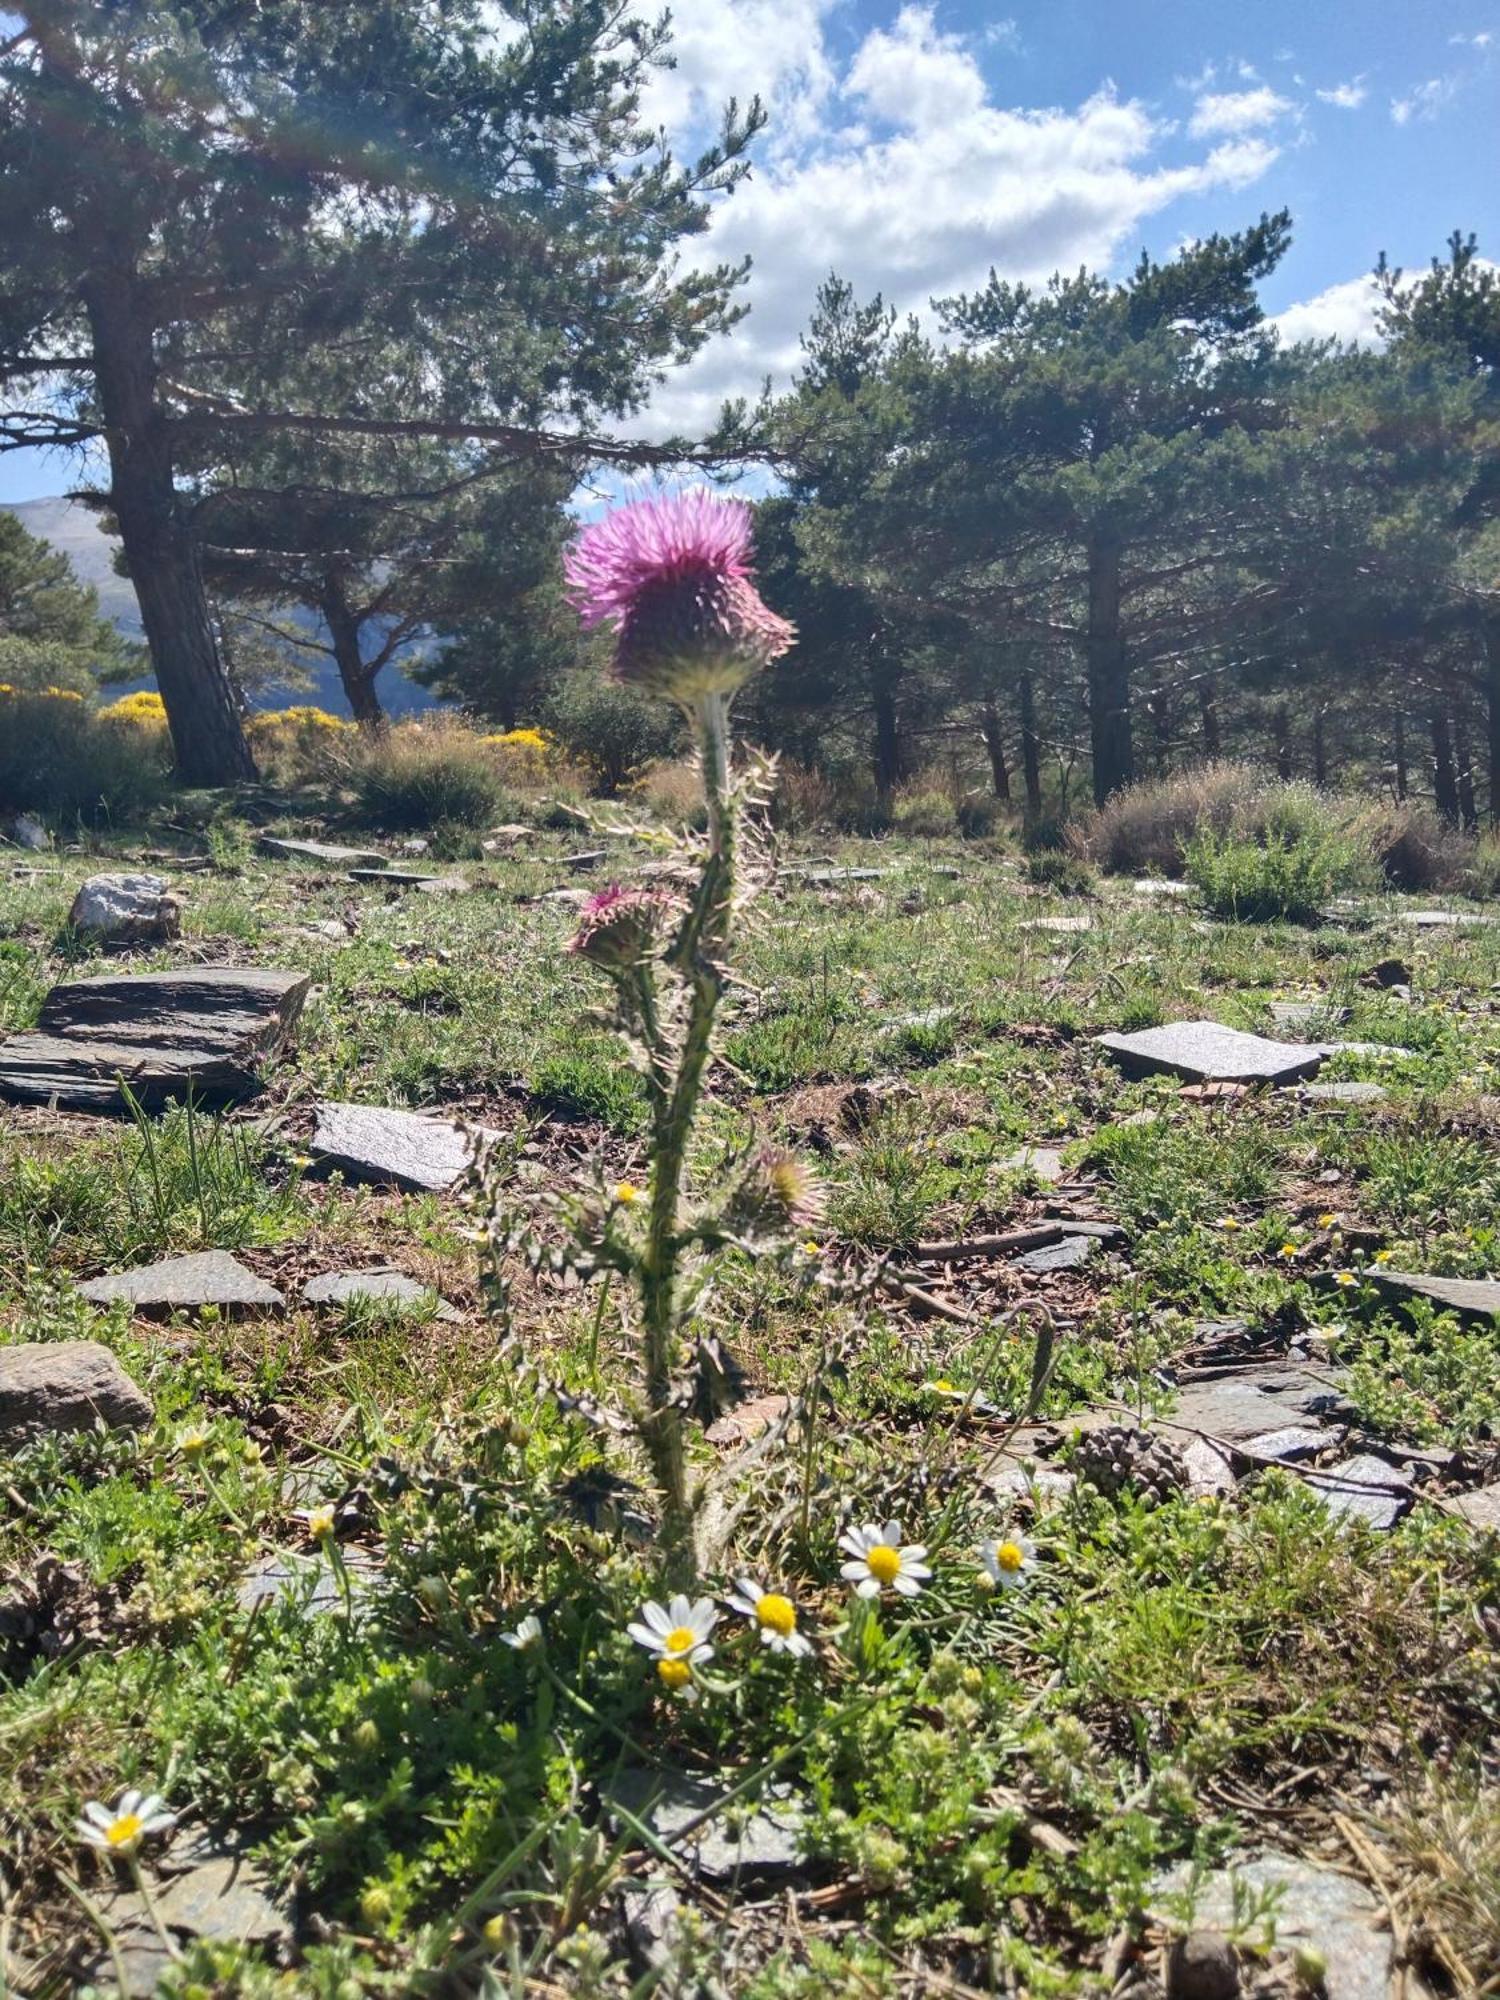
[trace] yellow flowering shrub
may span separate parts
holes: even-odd
[[[296,704],[283,709],[257,711],[248,718],[247,733],[264,774],[275,783],[297,785],[326,775],[330,755],[357,731],[354,723],[313,704]]]
[[[99,714],[102,720],[151,727],[165,726],[167,719],[165,705],[160,694],[154,690],[138,690],[101,708]]]
[[[249,730],[252,737],[296,732],[333,733],[348,731],[356,726],[350,721],[314,705],[294,705],[280,710],[258,711],[250,717]]]

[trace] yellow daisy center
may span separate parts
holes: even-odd
[[[110,1846],[116,1848],[124,1847],[134,1842],[143,1831],[144,1822],[139,1814],[129,1813],[118,1816],[105,1830],[105,1839]]]
[[[1024,1552],[1018,1543],[1008,1540],[998,1545],[996,1552],[997,1565],[1009,1574],[1018,1571],[1024,1566],[1025,1557]]]
[[[665,1657],[657,1661],[657,1676],[667,1687],[675,1690],[686,1686],[692,1679],[691,1667],[681,1658]]]
[[[866,1553],[865,1560],[869,1572],[882,1584],[889,1585],[900,1575],[902,1566],[899,1550],[889,1545],[881,1543],[873,1546]]]
[[[678,1654],[691,1652],[699,1642],[699,1635],[692,1629],[682,1625],[668,1632],[663,1643],[668,1654]]]
[[[623,1181],[615,1187],[614,1193],[616,1201],[623,1205],[630,1205],[638,1199],[638,1189],[634,1183],[627,1181]]]
[[[758,1598],[755,1613],[758,1623],[783,1637],[790,1637],[796,1630],[796,1609],[788,1598],[778,1593],[767,1593]]]

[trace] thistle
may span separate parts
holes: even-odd
[[[773,766],[759,758],[734,771],[729,738],[729,702],[744,681],[792,645],[793,628],[763,604],[753,584],[749,506],[702,492],[629,504],[583,531],[565,559],[568,586],[586,627],[611,625],[616,635],[613,671],[618,678],[680,704],[693,724],[707,812],[707,838],[685,849],[686,893],[613,885],[585,906],[569,950],[612,982],[614,1022],[645,1078],[651,1124],[650,1187],[572,1204],[563,1216],[569,1240],[562,1251],[533,1249],[534,1261],[564,1266],[583,1276],[625,1277],[636,1294],[642,1356],[638,1401],[630,1419],[648,1458],[660,1496],[662,1553],[669,1574],[688,1581],[703,1561],[695,1536],[704,1490],[691,1484],[684,1429],[690,1411],[711,1400],[685,1370],[715,1344],[691,1340],[687,1323],[712,1278],[712,1260],[726,1245],[784,1248],[788,1254],[821,1212],[814,1177],[788,1155],[750,1154],[705,1200],[690,1205],[685,1179],[692,1132],[712,1060],[715,1020],[726,984],[735,917],[754,881],[753,811],[766,797]],[[514,1233],[497,1251],[519,1248],[524,1233]]]

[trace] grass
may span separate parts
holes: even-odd
[[[1380,1249],[1465,1276],[1494,1269],[1500,926],[1416,935],[1373,899],[1338,927],[1198,923],[1192,908],[1093,882],[1087,932],[1033,932],[1031,918],[1078,911],[1074,882],[934,837],[838,843],[834,861],[888,872],[824,892],[788,878],[761,906],[733,1002],[704,1159],[766,1137],[813,1157],[828,1181],[827,1248],[792,1265],[741,1257],[699,1311],[753,1394],[804,1394],[785,1452],[767,1458],[736,1539],[733,1568],[787,1584],[819,1649],[814,1664],[778,1660],[726,1614],[708,1699],[663,1703],[624,1628],[656,1586],[646,1497],[619,1482],[616,1449],[498,1350],[464,1206],[304,1179],[297,1163],[317,1094],[445,1108],[508,1133],[512,1195],[644,1178],[636,1081],[590,1021],[595,995],[562,951],[573,913],[535,897],[565,880],[566,831],[464,865],[473,895],[417,900],[263,862],[231,821],[216,823],[213,873],[192,877],[184,942],[134,966],[200,953],[311,970],[317,993],[266,1097],[235,1115],[102,1125],[35,1112],[0,1112],[0,1340],[102,1339],[153,1398],[150,1428],[36,1443],[6,1463],[0,1597],[27,1607],[0,1628],[0,1842],[10,1949],[65,1978],[87,1932],[63,1877],[95,1899],[107,1883],[69,1833],[81,1803],[138,1782],[245,1836],[298,1915],[294,1972],[251,1945],[193,1946],[173,1990],[245,1995],[645,1993],[620,1913],[627,1879],[672,1879],[685,1905],[672,1974],[761,2000],[968,1990],[1081,1995],[1173,1861],[1217,1862],[1266,1828],[1309,1849],[1336,1838],[1330,1802],[1353,1799],[1401,1893],[1478,1984],[1495,1976],[1497,1547],[1426,1504],[1389,1536],[1337,1527],[1294,1474],[1269,1471],[1218,1504],[997,1495],[978,1476],[999,1432],[977,1407],[1023,1408],[1043,1325],[1054,1348],[1041,1414],[1061,1426],[1091,1402],[1170,1403],[1171,1371],[1204,1319],[1313,1326],[1376,1436],[1486,1460],[1499,1424],[1495,1330],[1390,1308],[1328,1278]],[[1263,1032],[1282,997],[1352,1009],[1344,1036],[1418,1050],[1420,1059],[1342,1058],[1335,1073],[1379,1077],[1385,1103],[1334,1107],[1289,1095],[1194,1102],[1163,1080],[1127,1083],[1091,1043],[1098,1030],[1205,1014]],[[83,1307],[69,1278],[210,1245],[240,1251],[295,1299],[305,1272],[394,1263],[457,1305],[459,1321],[365,1309],[155,1326]],[[1013,1228],[1074,1197],[1003,1166],[1020,1144],[1065,1145],[1068,1181],[1128,1230],[1129,1253],[1029,1286],[995,1263],[921,1269],[960,1317],[924,1314],[877,1287],[860,1331],[842,1286],[925,1242]],[[789,1787],[802,1817],[795,1882],[692,1885],[605,1796],[625,1764],[734,1789],[728,1820],[767,1783]],[[98,858],[72,855],[0,881],[0,1022],[26,1026],[52,979],[103,969],[62,937],[71,891]],[[516,1280],[526,1355],[572,1393],[608,1394],[625,1356],[610,1298],[543,1274]],[[894,1516],[931,1548],[932,1586],[912,1602],[852,1600],[839,1577],[841,1527]],[[330,1590],[331,1611],[239,1600],[246,1565],[271,1553]],[[975,1543],[1011,1528],[1037,1545],[1023,1590],[978,1590]],[[1361,987],[1359,973],[1395,951],[1414,968],[1410,1008]],[[531,1612],[547,1633],[540,1657],[500,1643]],[[340,1508],[335,1550],[308,1538],[308,1508]]]

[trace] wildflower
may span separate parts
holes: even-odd
[[[1332,1229],[1337,1223],[1340,1218],[1333,1212],[1325,1212],[1318,1217],[1318,1227],[1325,1230]]]
[[[838,1543],[852,1559],[842,1565],[841,1575],[856,1586],[856,1595],[872,1599],[889,1587],[904,1596],[915,1596],[932,1574],[925,1562],[925,1545],[903,1545],[900,1523],[888,1520],[883,1526],[872,1523],[844,1532]]]
[[[1036,1552],[1034,1544],[1024,1536],[1012,1535],[997,1541],[987,1541],[981,1544],[979,1551],[984,1573],[992,1587],[1012,1589],[1024,1582],[1034,1561]]]
[[[1354,1286],[1357,1282],[1357,1278],[1353,1272],[1346,1270],[1342,1270],[1335,1274],[1335,1283],[1339,1286],[1345,1288]]]
[[[692,1602],[679,1593],[665,1606],[649,1600],[641,1608],[640,1619],[626,1626],[632,1640],[657,1656],[656,1667],[657,1677],[668,1690],[689,1699],[695,1699],[694,1670],[712,1658],[715,1649],[707,1642],[719,1616],[711,1600],[704,1598]]]
[[[82,1840],[100,1850],[127,1859],[132,1857],[148,1837],[170,1830],[176,1823],[176,1815],[165,1811],[162,1797],[132,1789],[122,1793],[113,1811],[98,1801],[88,1802],[75,1826]]]
[[[1299,1247],[1291,1241],[1282,1243],[1278,1251],[1278,1257],[1284,1260],[1295,1258],[1299,1253]]]
[[[192,1463],[196,1462],[204,1456],[209,1446],[209,1436],[200,1429],[187,1429],[180,1433],[177,1439],[177,1448],[182,1457]]]
[[[802,1161],[786,1151],[764,1149],[752,1163],[737,1204],[752,1212],[756,1221],[771,1221],[793,1230],[803,1230],[823,1219],[825,1195],[820,1177]]]
[[[1375,1252],[1372,1260],[1375,1264],[1383,1266],[1389,1263],[1395,1253],[1387,1247]]]
[[[616,1184],[613,1193],[614,1202],[622,1206],[630,1206],[637,1202],[641,1194],[635,1183],[625,1180]]]
[[[1234,1216],[1225,1216],[1220,1218],[1217,1225],[1220,1230],[1227,1232],[1234,1232],[1242,1226]]]
[[[753,1578],[742,1576],[737,1581],[735,1592],[728,1600],[731,1608],[752,1621],[758,1628],[761,1643],[774,1653],[807,1658],[813,1653],[813,1645],[797,1628],[797,1611],[792,1601],[784,1594],[766,1590],[761,1583]]]
[[[800,1245],[803,1254],[810,1258],[816,1259],[823,1254],[823,1246],[813,1239],[809,1238]]]
[[[613,884],[591,897],[580,910],[579,927],[566,950],[607,971],[622,971],[641,964],[655,949],[659,927],[674,905],[662,892]]]
[[[321,1544],[333,1541],[335,1530],[335,1517],[333,1507],[324,1505],[308,1510],[305,1517],[306,1532],[310,1540]]]
[[[564,558],[569,589],[586,629],[612,623],[618,633],[613,670],[618,679],[690,704],[706,696],[728,694],[792,645],[795,629],[765,606],[751,582],[752,515],[748,504],[701,491],[637,501],[616,510],[581,533]]]
[[[500,1634],[502,1643],[521,1653],[537,1653],[543,1649],[544,1641],[542,1628],[539,1618],[533,1614],[527,1614],[519,1623],[515,1631]]]

